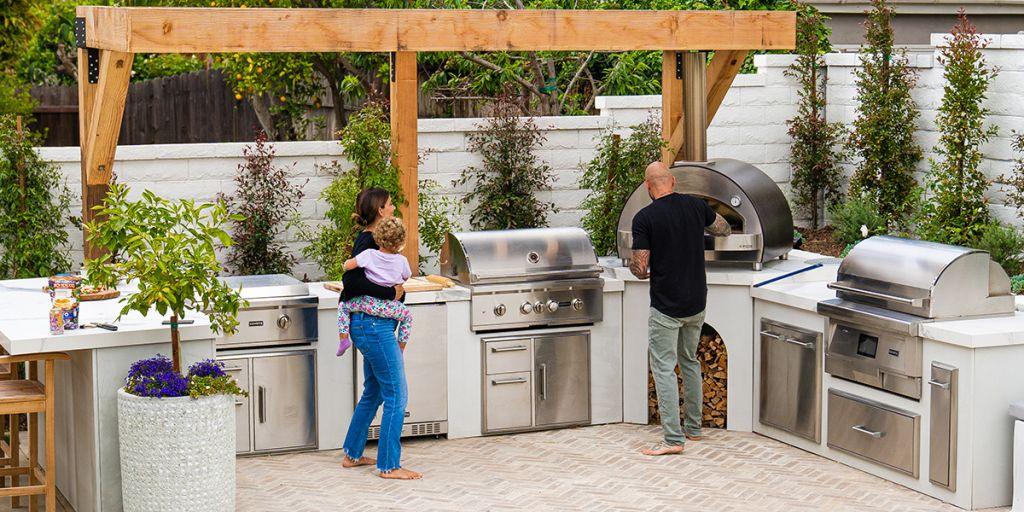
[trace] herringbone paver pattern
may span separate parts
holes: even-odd
[[[709,430],[706,440],[688,443],[685,455],[656,458],[643,457],[638,450],[659,440],[659,427],[622,424],[495,437],[454,440],[419,439],[403,442],[403,465],[426,474],[423,480],[411,482],[388,481],[375,477],[370,468],[342,469],[338,451],[240,458],[237,465],[238,510],[286,512],[349,510],[458,511],[564,510],[665,511],[855,511],[860,512],[955,511],[959,509],[900,486],[756,434]]]

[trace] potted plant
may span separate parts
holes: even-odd
[[[108,251],[118,250],[116,260],[109,253],[86,262],[88,280],[95,285],[113,287],[118,281],[135,282],[139,291],[122,296],[120,317],[133,310],[147,316],[154,309],[162,316],[169,315],[171,359],[161,356],[133,363],[118,399],[118,416],[123,505],[125,511],[188,510],[234,510],[234,395],[244,394],[215,361],[207,360],[192,365],[185,377],[181,373],[179,325],[188,313],[201,311],[208,315],[213,332],[233,332],[237,326],[237,313],[242,301],[237,292],[218,279],[221,268],[216,256],[216,242],[229,247],[231,239],[221,227],[231,217],[222,203],[198,204],[191,200],[169,201],[146,190],[138,201],[127,200],[128,188],[113,184],[104,203],[97,208],[97,220],[86,225],[90,242]]]

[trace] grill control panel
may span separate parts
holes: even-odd
[[[484,287],[475,287],[472,300],[472,329],[478,331],[508,329],[541,326],[592,323],[601,320],[603,315],[603,281],[599,279],[588,279],[568,282],[552,282],[534,289],[517,289],[499,288],[492,291]]]

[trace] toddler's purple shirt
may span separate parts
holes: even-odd
[[[372,282],[378,285],[389,287],[401,284],[411,277],[411,270],[407,258],[400,254],[390,254],[374,249],[368,249],[359,253],[355,258],[359,267],[364,268],[366,277]]]

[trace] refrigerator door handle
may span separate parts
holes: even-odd
[[[265,423],[265,386],[258,386],[258,419],[259,423]]]

